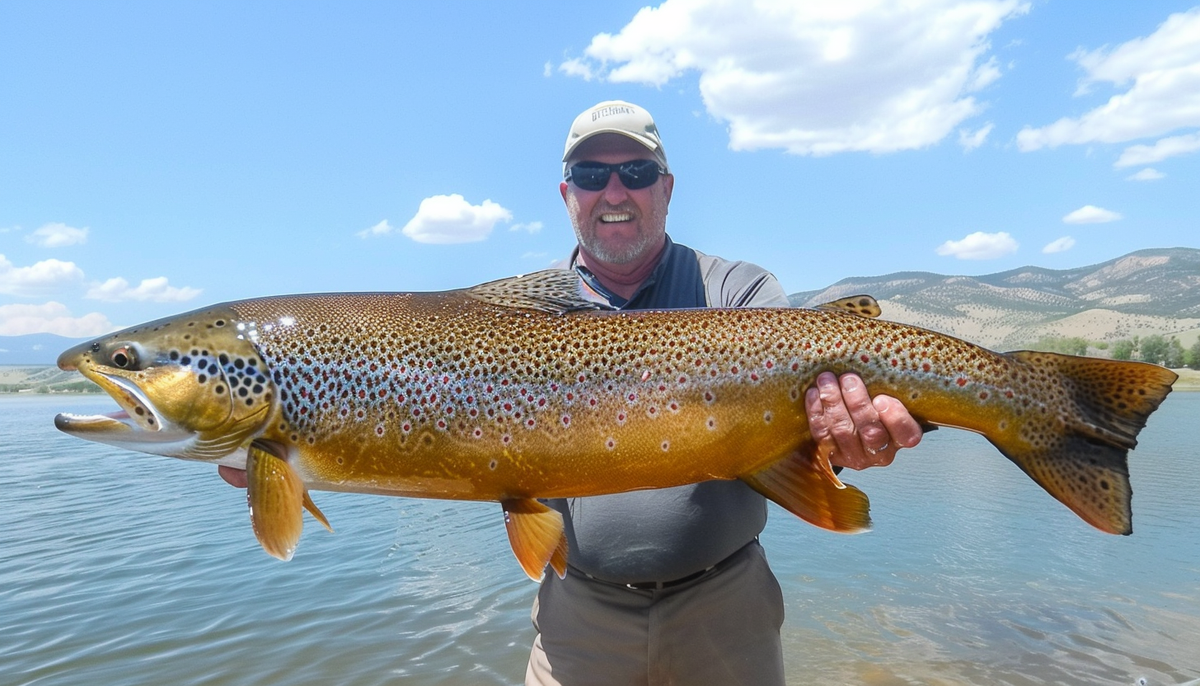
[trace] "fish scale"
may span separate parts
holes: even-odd
[[[866,495],[840,482],[809,432],[802,394],[820,372],[857,372],[871,393],[897,396],[919,422],[977,431],[1054,496],[1090,523],[1112,533],[1131,531],[1127,456],[1147,418],[1169,392],[1175,374],[1153,365],[1028,352],[996,353],[943,334],[874,318],[873,300],[855,298],[820,309],[717,309],[614,311],[597,303],[574,273],[553,270],[456,291],[416,294],[329,294],[269,297],[228,303],[126,330],[64,352],[59,364],[96,380],[123,408],[147,415],[136,427],[117,416],[56,419],[59,428],[78,436],[150,452],[247,467],[253,528],[269,553],[290,558],[300,535],[302,507],[326,523],[307,490],[333,490],[501,502],[513,549],[526,572],[537,577],[547,563],[563,574],[567,555],[560,516],[537,499],[593,495],[738,477],[782,506],[818,526],[838,531],[864,530],[868,523]]]

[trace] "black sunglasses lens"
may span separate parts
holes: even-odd
[[[627,189],[634,190],[646,188],[652,185],[657,181],[660,171],[657,163],[651,160],[639,160],[619,165],[617,169],[620,180]]]
[[[582,190],[595,191],[603,189],[607,184],[613,170],[609,165],[585,162],[574,165],[570,168],[570,181]]]

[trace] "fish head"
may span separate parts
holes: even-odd
[[[56,362],[62,370],[76,370],[114,398],[121,411],[98,415],[59,414],[55,420],[56,428],[76,437],[142,452],[219,463],[261,432],[278,409],[278,394],[267,367],[233,309],[217,306],[128,328],[70,348],[62,353]]]

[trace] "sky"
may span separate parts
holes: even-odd
[[[444,290],[542,269],[569,253],[575,241],[558,188],[566,132],[575,115],[604,99],[635,101],[655,116],[676,181],[667,225],[671,238],[707,253],[757,263],[776,274],[788,293],[823,288],[843,278],[913,270],[977,276],[1032,265],[1058,270],[1090,265],[1145,248],[1200,247],[1200,5],[1171,1],[1003,0],[816,1],[666,0],[660,4],[531,2],[73,2],[6,0],[0,3],[0,335],[49,333],[81,338],[226,300],[299,292]]]

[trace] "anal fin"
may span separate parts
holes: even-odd
[[[291,560],[303,529],[302,513],[305,508],[328,529],[332,530],[327,520],[310,498],[302,481],[284,458],[281,449],[269,442],[255,441],[248,447],[246,464],[247,480],[247,495],[252,526],[257,539],[268,554],[285,561]]]
[[[566,575],[568,543],[564,532],[562,514],[533,499],[526,498],[505,500],[501,502],[504,512],[505,523],[511,547],[518,561],[527,575],[536,581],[541,579],[545,567],[548,563],[561,579]]]
[[[855,487],[841,483],[832,473],[827,462],[817,457],[813,449],[794,452],[756,474],[740,477],[761,494],[813,525],[839,533],[857,533],[870,529],[869,501],[865,493]]]

